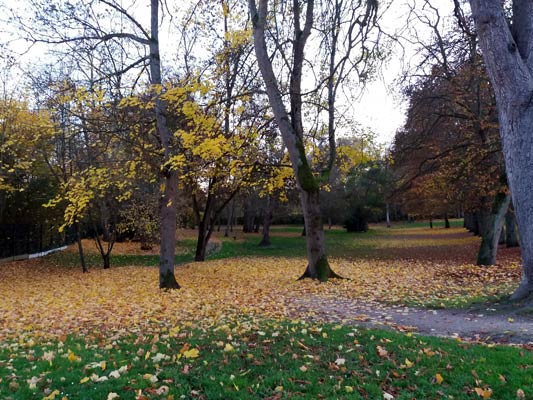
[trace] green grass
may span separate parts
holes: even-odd
[[[429,220],[423,220],[419,221],[410,222],[404,221],[393,223],[391,227],[393,229],[403,229],[426,228],[430,228]],[[459,219],[449,219],[450,227],[455,228],[463,227],[464,225],[463,218]],[[445,228],[445,221],[442,219],[434,219],[433,222],[433,228],[436,229]]]
[[[16,342],[5,342],[0,345],[0,397],[5,400],[26,399],[41,399],[55,389],[60,393],[55,399],[106,399],[110,392],[118,393],[121,399],[135,399],[141,390],[146,399],[166,397],[154,394],[157,390],[168,391],[166,398],[242,399],[271,398],[290,398],[383,399],[384,391],[398,399],[476,399],[475,388],[491,389],[493,399],[515,399],[517,390],[523,390],[527,399],[533,397],[533,354],[523,349],[496,346],[492,347],[462,343],[457,341],[332,325],[309,325],[295,322],[243,321],[204,330],[185,328],[171,333],[163,332],[156,338],[142,335],[110,338],[81,338],[74,335],[60,341],[47,341],[37,344],[27,339]],[[124,366],[121,376],[98,383],[90,379],[82,384],[82,378],[106,376]],[[200,351],[197,358],[179,358],[184,345]],[[42,358],[46,353],[53,356],[51,361]],[[33,376],[36,388],[29,388]],[[156,383],[149,380],[150,376],[157,376]],[[69,351],[73,353],[73,360],[68,360]],[[103,360],[106,364],[105,371],[100,367]],[[437,383],[437,373],[444,379]]]
[[[408,229],[427,228],[427,224],[420,222],[411,223],[404,222],[393,225],[393,229],[387,229],[383,227],[375,227],[366,232],[358,233],[349,233],[341,228],[325,229],[326,246],[329,256],[343,258],[390,258],[395,256],[383,251],[382,246],[390,239],[390,235],[402,235],[403,231]],[[267,257],[306,257],[306,247],[305,238],[299,234],[302,230],[302,226],[283,226],[271,228],[271,246],[265,247],[259,247],[260,237],[256,235],[246,235],[243,240],[235,240],[231,238],[222,238],[222,247],[206,258],[211,259],[217,259],[252,256]],[[133,254],[119,254],[113,250],[111,257],[111,266],[158,266],[159,256],[152,254],[141,255]],[[178,242],[178,252],[174,258],[177,265],[193,261],[196,243],[195,239],[183,239]],[[59,252],[47,256],[47,260],[53,264],[68,267],[79,267],[79,259],[77,253],[71,252]],[[99,267],[103,264],[100,255],[93,252],[85,255],[87,264],[91,267]],[[451,220],[452,227],[462,226],[462,220]]]

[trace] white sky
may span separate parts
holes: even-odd
[[[416,63],[418,50],[416,46],[403,39],[402,44],[403,48],[395,47],[390,58],[384,65],[379,78],[368,84],[358,103],[354,104],[356,118],[364,126],[371,128],[377,134],[378,143],[389,144],[393,140],[395,132],[404,124],[407,102],[400,95],[400,89],[395,83],[407,63]],[[404,28],[409,15],[410,7],[414,6],[421,12],[429,10],[424,5],[424,0],[392,0],[391,6],[384,14],[380,23],[381,29],[390,34],[397,34]],[[450,0],[434,1],[444,22],[452,13],[454,3]],[[430,34],[426,27],[418,23],[416,27],[418,36],[429,38]]]
[[[353,116],[362,126],[370,128],[377,136],[378,143],[389,144],[392,140],[397,129],[401,127],[405,120],[406,102],[402,100],[399,94],[400,88],[393,83],[399,77],[405,62],[416,57],[417,48],[404,41],[403,49],[395,48],[391,57],[385,64],[377,79],[368,83],[358,102],[353,103],[354,112]],[[392,5],[386,10],[380,23],[382,29],[392,35],[397,34],[405,25],[410,5],[415,5],[419,10],[423,8],[424,0],[392,0]],[[453,5],[452,0],[438,0],[438,7],[443,16],[451,13]],[[5,2],[0,0],[0,5]]]

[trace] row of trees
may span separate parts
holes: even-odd
[[[145,24],[143,5],[102,1],[29,3],[33,15],[29,20],[13,11],[12,21],[30,42],[49,45],[57,61],[43,72],[31,74],[34,92],[29,117],[38,119],[38,134],[32,136],[26,148],[4,142],[1,155],[17,161],[15,166],[5,163],[1,184],[4,192],[20,187],[20,182],[11,187],[8,180],[38,164],[35,149],[39,150],[41,166],[59,191],[49,205],[64,209],[64,225],[77,226],[80,255],[83,260],[79,225],[83,217],[91,220],[107,241],[97,241],[107,266],[119,222],[142,223],[135,215],[145,213],[147,205],[159,203],[159,215],[146,218],[147,227],[157,221],[160,231],[160,288],[178,288],[174,275],[175,233],[179,210],[189,203],[198,229],[197,260],[202,260],[216,221],[232,205],[238,192],[248,186],[267,198],[266,228],[272,205],[292,179],[299,193],[305,224],[308,264],[303,276],[323,280],[337,276],[327,261],[322,220],[330,195],[353,185],[353,198],[378,194],[373,203],[388,209],[393,200],[424,214],[448,214],[462,206],[463,211],[477,212],[482,239],[481,263],[492,263],[504,218],[512,196],[520,232],[524,261],[524,279],[516,297],[527,296],[531,291],[531,262],[529,254],[530,209],[527,142],[528,106],[523,88],[528,88],[529,20],[521,16],[529,11],[524,1],[515,0],[510,11],[495,1],[471,1],[474,19],[460,0],[455,0],[455,18],[452,28],[442,32],[437,8],[425,0],[426,9],[436,13],[437,21],[419,17],[433,32],[433,43],[423,43],[427,62],[420,66],[425,73],[406,87],[410,103],[406,126],[397,134],[390,158],[379,162],[370,154],[354,152],[354,146],[345,146],[345,155],[340,151],[338,133],[350,129],[348,93],[371,76],[384,55],[376,1],[314,0],[286,2],[223,0],[180,4],[178,10],[162,9],[159,0],[149,1],[149,22]],[[171,31],[179,52],[172,58],[160,37],[162,25]],[[356,224],[372,213],[367,204],[355,205]],[[507,63],[512,79],[501,71],[498,55]],[[125,201],[130,205],[130,216],[116,212]],[[163,68],[162,62],[172,63],[177,67]],[[28,150],[28,160],[16,153]],[[350,167],[338,166],[343,157]],[[503,158],[498,134],[503,136]],[[526,111],[514,112],[517,103]],[[484,65],[478,47],[483,48]]]

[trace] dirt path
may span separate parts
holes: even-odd
[[[394,307],[372,302],[361,303],[351,299],[341,298],[332,299],[326,298],[310,297],[295,299],[288,306],[294,316],[298,316],[298,310],[307,313],[313,313],[311,318],[324,322],[335,323],[339,322],[356,324],[368,327],[389,328],[402,331],[411,331],[426,335],[450,337],[458,337],[462,339],[495,343],[533,344],[533,312],[523,313],[512,306],[498,306],[464,310],[432,310],[407,307]]]

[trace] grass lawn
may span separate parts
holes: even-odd
[[[312,318],[312,313],[300,314],[292,299],[346,298],[357,301],[446,306],[501,296],[515,287],[520,273],[516,251],[502,249],[501,264],[494,268],[480,268],[471,264],[478,240],[456,227],[449,230],[413,227],[390,229],[375,226],[366,234],[348,234],[338,228],[326,233],[333,269],[352,279],[320,284],[311,281],[295,282],[305,267],[305,244],[299,228],[274,228],[271,248],[258,248],[259,236],[238,234],[235,238],[216,237],[223,247],[205,263],[191,263],[194,246],[190,233],[182,233],[178,249],[176,275],[183,289],[163,293],[157,289],[157,248],[149,254],[138,251],[136,243],[118,244],[110,271],[101,269],[94,250],[86,245],[91,267],[90,274],[81,274],[74,249],[39,259],[0,265],[0,399],[243,399],[247,398],[444,399],[533,399],[533,356],[530,348],[485,345],[358,328],[348,324],[334,325],[303,322]]]

